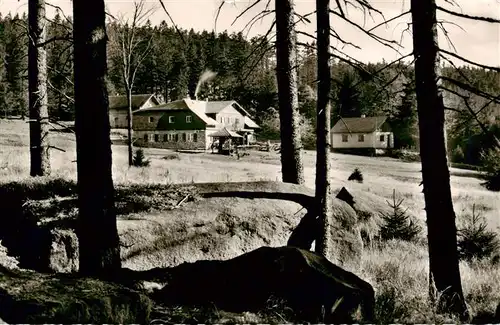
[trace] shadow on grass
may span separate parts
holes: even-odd
[[[204,193],[201,195],[205,198],[222,197],[236,197],[250,199],[272,199],[290,201],[295,202],[305,207],[310,207],[314,202],[314,198],[308,195],[297,193],[268,192],[258,191],[226,191],[224,192],[220,192]]]

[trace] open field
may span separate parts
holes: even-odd
[[[427,323],[442,321],[435,314],[431,303],[427,301],[428,264],[426,245],[400,242],[388,242],[383,249],[369,248],[364,250],[361,263],[345,265],[347,268],[372,284],[377,292],[378,315],[380,323],[411,322]],[[126,146],[113,146],[113,170],[115,183],[119,185],[262,181],[281,181],[279,155],[274,152],[252,152],[238,160],[234,157],[215,155],[209,153],[189,154],[157,149],[146,149],[145,154],[152,161],[149,168],[131,168],[127,166]],[[332,183],[335,190],[343,186],[372,193],[390,200],[394,188],[399,198],[403,197],[410,213],[418,217],[424,226],[425,218],[423,196],[419,184],[421,180],[420,163],[407,163],[389,158],[377,158],[332,154]],[[499,233],[500,221],[500,194],[488,191],[483,188],[477,172],[451,168],[451,181],[454,204],[459,226],[463,222],[462,216],[471,209],[473,204],[483,213],[491,230]],[[0,184],[12,181],[22,181],[29,177],[28,124],[20,121],[10,121],[0,120]],[[464,291],[473,316],[483,312],[493,312],[500,299],[500,266],[481,262],[473,263],[461,262],[461,269]],[[52,145],[66,151],[52,150],[53,177],[76,181],[76,159],[74,135],[70,133],[51,133]],[[303,154],[307,187],[314,189],[315,152],[307,151]],[[346,181],[356,166],[363,172],[365,182],[361,184]],[[160,216],[143,211],[142,216],[156,222]],[[278,208],[292,212],[297,210],[295,206]]]
[[[160,149],[145,149],[145,154],[151,161],[150,168],[129,168],[127,164],[127,150],[125,146],[113,145],[113,177],[116,184],[141,183],[168,184],[175,183],[235,182],[268,180],[273,181],[281,181],[280,164],[280,155],[275,152],[254,152],[237,160],[236,158],[208,153],[181,153]],[[409,163],[386,157],[375,158],[340,154],[332,154],[332,187],[337,188],[346,186],[371,192],[390,199],[395,188],[397,194],[405,198],[405,204],[414,215],[425,218],[424,205],[421,183],[420,163]],[[493,230],[500,226],[500,194],[485,190],[482,186],[477,172],[461,169],[451,168],[451,184],[455,207],[457,214],[470,208],[473,203],[482,208]],[[5,181],[22,179],[29,176],[28,124],[20,121],[10,121],[0,120],[0,180]],[[52,145],[67,151],[65,153],[53,148],[51,159],[54,176],[76,180],[76,155],[74,135],[70,133],[51,133]],[[314,190],[315,164],[315,151],[304,151],[304,166],[307,186]],[[362,184],[347,181],[348,177],[355,167],[360,168],[366,181]]]

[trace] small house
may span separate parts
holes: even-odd
[[[365,151],[373,154],[394,147],[394,136],[387,121],[387,117],[382,116],[367,117],[363,115],[361,117],[341,118],[334,126],[331,130],[331,142],[333,151],[346,152],[361,152]]]
[[[201,101],[188,98],[133,111],[133,123],[135,142],[137,146],[173,149],[195,149],[206,150],[211,148],[218,139],[221,132],[235,143],[246,144],[254,142],[254,131],[260,127],[252,119],[249,113],[235,101]]]
[[[110,125],[112,129],[126,129],[128,126],[128,103],[126,95],[119,95],[117,96],[109,96],[109,113]],[[161,104],[161,100],[157,96],[153,94],[141,94],[139,95],[132,95],[132,102],[131,100],[132,111],[134,111],[154,106]]]

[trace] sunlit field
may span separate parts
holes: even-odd
[[[345,265],[347,268],[372,284],[376,290],[378,322],[388,322],[431,322],[454,321],[434,314],[434,308],[427,298],[428,274],[427,249],[424,242],[420,244],[391,241],[379,248],[364,248],[362,263]],[[145,156],[151,160],[150,167],[142,168],[128,167],[126,146],[113,145],[113,178],[116,184],[160,184],[257,181],[281,181],[280,158],[278,152],[265,152],[251,151],[240,159],[208,153],[178,153],[173,151],[157,149],[145,149]],[[391,158],[381,157],[374,158],[339,154],[332,154],[332,183],[334,190],[343,186],[372,193],[390,200],[394,189],[398,197],[405,198],[404,205],[425,227],[425,215],[421,181],[420,164],[403,162]],[[500,221],[500,193],[486,191],[477,172],[451,168],[451,184],[455,210],[459,227],[463,222],[462,217],[471,211],[473,205],[486,219],[490,229],[499,233]],[[468,263],[462,262],[461,267],[463,287],[472,316],[484,313],[493,313],[500,300],[500,267],[496,264],[481,262]],[[0,120],[0,183],[29,179],[29,149],[28,124],[24,122]],[[52,178],[76,179],[76,154],[74,133],[52,132],[50,136],[51,144],[58,149],[51,149]],[[315,168],[315,151],[305,151],[303,160],[307,187],[314,188]],[[357,166],[364,175],[364,183],[348,182],[347,178]]]

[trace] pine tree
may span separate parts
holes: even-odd
[[[79,272],[85,276],[112,277],[121,267],[119,239],[116,222],[116,213],[114,201],[114,187],[112,177],[112,155],[111,151],[108,92],[106,86],[107,63],[106,46],[107,38],[105,20],[105,9],[104,0],[73,1],[73,9],[74,21],[73,27],[75,98],[76,117],[75,124],[77,148],[78,196],[79,217],[77,232],[79,243]]]
[[[396,193],[394,189],[393,194],[393,202],[388,202],[388,204],[393,211],[389,214],[383,214],[382,216],[383,224],[380,231],[380,236],[382,240],[398,239],[408,241],[414,240],[421,232],[421,227],[411,219],[409,215],[407,215],[407,209],[403,210],[401,206],[405,199],[396,200]]]

